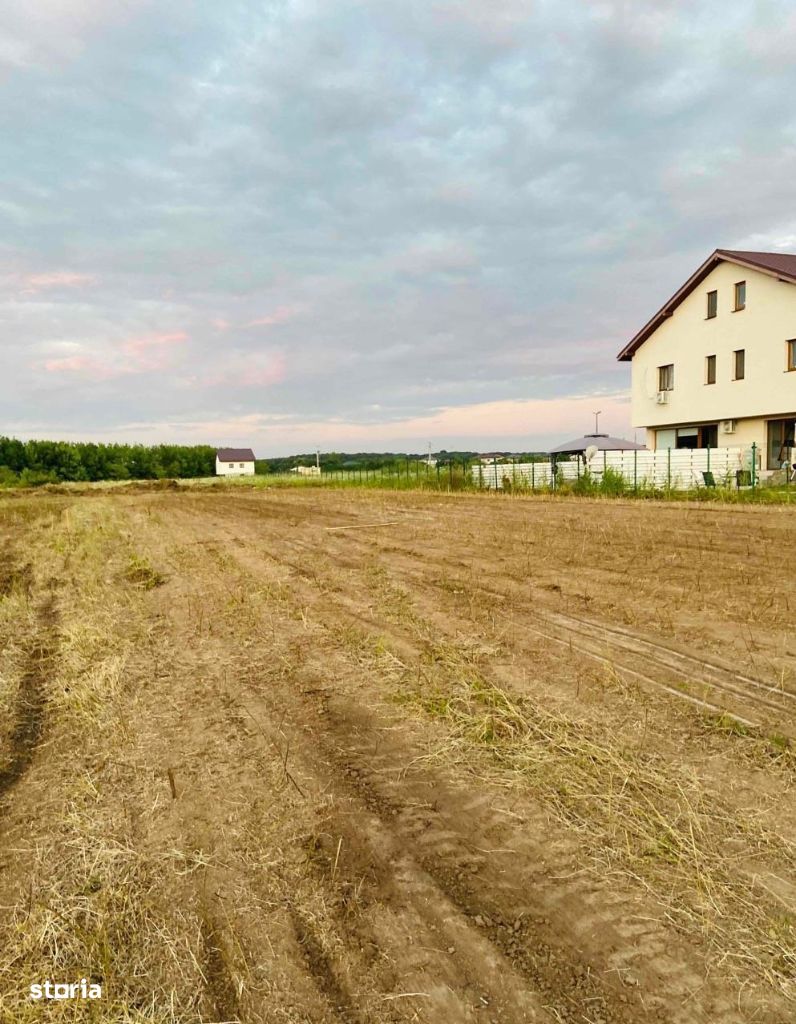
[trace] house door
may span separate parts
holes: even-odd
[[[796,434],[796,419],[791,418],[787,419],[773,420],[768,421],[767,446],[767,470],[780,469],[780,451],[787,441],[791,443],[786,447],[794,447],[794,438]]]

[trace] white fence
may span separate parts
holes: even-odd
[[[558,480],[563,481],[574,481],[587,472],[599,484],[605,470],[609,469],[621,475],[630,487],[649,487],[685,490],[705,485],[704,473],[711,472],[717,485],[735,485],[738,471],[752,472],[753,451],[750,446],[704,449],[676,449],[597,452],[587,464],[573,456],[571,461],[557,461]],[[505,487],[519,486],[534,489],[550,487],[553,471],[551,462],[523,463],[509,464],[494,462],[472,466],[474,482],[477,486],[501,489]],[[755,474],[759,473],[759,464],[755,469]]]

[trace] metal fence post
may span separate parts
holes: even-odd
[[[756,442],[752,442],[752,453],[751,476],[751,485],[753,489],[756,485],[756,448],[757,450]],[[788,467],[787,477],[789,480],[790,474],[790,467]]]
[[[535,463],[533,460],[531,463],[531,473],[532,493],[535,493]]]
[[[667,450],[667,490],[671,490],[671,452],[672,450],[670,446]]]
[[[637,461],[638,453],[637,449],[634,449],[634,493],[637,493],[638,488],[637,473]]]

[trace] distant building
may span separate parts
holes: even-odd
[[[716,250],[693,274],[621,351],[618,359],[632,362],[632,425],[645,428],[648,449],[724,447],[757,445],[764,472],[780,468],[782,448],[791,449],[796,431],[796,254]]]
[[[222,448],[216,451],[216,476],[246,476],[255,474],[255,457],[251,449]]]
[[[319,466],[296,466],[291,469],[292,472],[302,476],[321,476],[321,470]]]

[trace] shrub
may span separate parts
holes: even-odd
[[[618,471],[610,467],[606,467],[603,472],[599,487],[601,493],[611,496],[618,496],[624,494],[627,488],[627,482],[624,476]]]
[[[598,484],[587,468],[580,477],[571,483],[570,492],[577,495],[583,495],[585,496],[597,494],[599,490]]]
[[[14,471],[7,466],[3,465],[0,465],[0,487],[11,487],[18,486],[19,482],[19,477]]]
[[[19,485],[25,487],[36,487],[59,482],[57,474],[51,471],[44,471],[25,468],[19,475]]]

